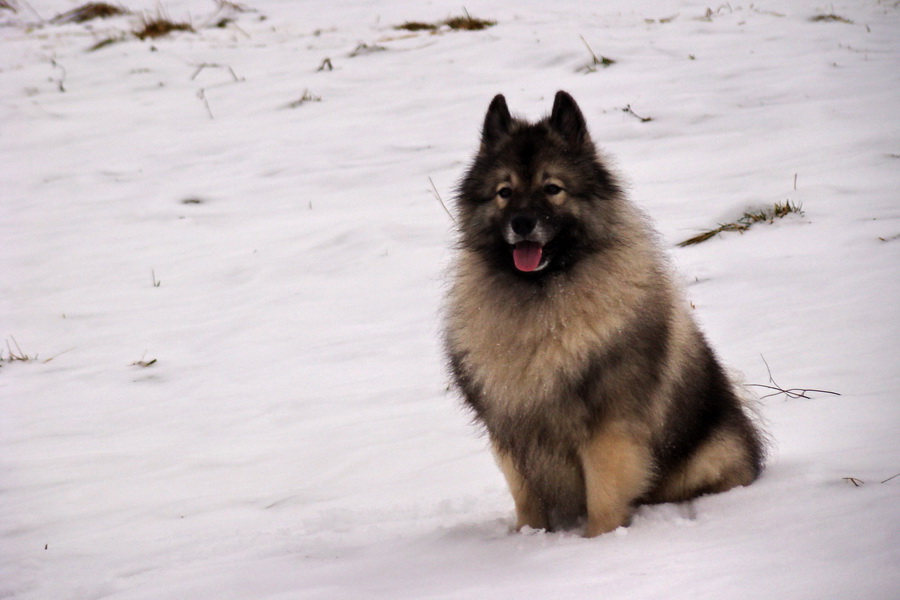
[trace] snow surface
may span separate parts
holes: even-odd
[[[136,15],[74,25],[48,22],[80,2],[21,0],[18,12],[0,9],[0,194],[0,342],[0,597],[25,599],[564,598],[899,598],[900,587],[900,476],[900,326],[900,6],[889,0],[709,4],[683,1],[466,2],[469,14],[498,21],[487,31],[408,34],[392,28],[406,20],[437,21],[462,12],[458,2],[345,2],[247,0],[242,14],[201,0],[124,0],[125,6],[192,22],[198,31],[145,42],[130,38],[89,53],[89,46],[137,27]],[[440,350],[440,310],[454,238],[453,225],[431,192],[430,177],[446,203],[477,144],[480,122],[493,94],[504,92],[513,110],[534,119],[548,110],[556,89],[571,91],[638,202],[654,218],[704,327],[721,356],[752,383],[769,383],[765,360],[779,385],[840,392],[764,398],[760,409],[773,441],[768,470],[755,485],[686,504],[642,508],[631,526],[590,541],[571,533],[509,533],[513,504],[479,432],[447,386]],[[789,199],[805,212],[685,249],[674,243],[753,209]],[[590,55],[579,36],[615,65],[585,74]],[[322,99],[288,107],[307,92]],[[851,21],[810,21],[830,13]],[[223,15],[235,20],[223,28],[211,27]],[[329,57],[334,70],[316,70]]]

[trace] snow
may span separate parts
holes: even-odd
[[[188,20],[199,30],[150,41],[127,39],[87,53],[91,45],[137,27],[137,15],[59,26],[48,19],[80,4],[70,0],[31,1],[0,12],[0,162],[2,171],[0,292],[0,597],[29,599],[560,598],[897,598],[900,588],[900,445],[900,201],[900,9],[889,1],[744,3],[648,2],[467,3],[469,14],[498,21],[486,31],[407,34],[391,28],[405,21],[438,21],[461,12],[457,3],[250,1],[226,28],[207,27],[228,8],[200,0],[170,0],[161,7],[173,20]],[[482,437],[447,386],[440,349],[440,310],[454,238],[452,223],[431,193],[430,177],[446,203],[476,145],[481,119],[493,94],[504,92],[513,110],[532,118],[547,112],[557,88],[576,97],[596,138],[628,183],[632,196],[654,219],[704,328],[720,355],[750,382],[779,385],[839,392],[764,398],[759,409],[773,441],[767,472],[755,485],[684,505],[642,507],[631,526],[589,541],[573,533],[509,532],[513,505]],[[674,245],[697,232],[789,198],[805,212],[685,249]],[[580,37],[615,65],[584,74],[590,56]],[[126,7],[157,14],[156,1],[126,0]],[[812,22],[811,16],[834,13],[853,22]],[[350,57],[361,43],[386,49]],[[322,99],[288,108],[307,92]],[[327,57],[335,69],[317,71]]]

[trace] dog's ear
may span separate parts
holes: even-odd
[[[481,139],[483,148],[492,148],[511,129],[512,119],[505,98],[502,94],[498,94],[493,99],[488,109],[484,122]]]
[[[574,99],[566,91],[557,91],[549,120],[550,126],[562,136],[568,143],[578,146],[583,145],[589,138],[585,120]]]

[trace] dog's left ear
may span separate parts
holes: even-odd
[[[506,102],[505,98],[502,94],[498,94],[493,99],[486,114],[483,126],[482,135],[482,148],[492,148],[497,144],[499,140],[509,132],[512,124],[512,118]]]
[[[555,130],[569,143],[576,146],[583,145],[589,138],[585,120],[574,99],[566,91],[557,91],[549,121],[550,126]]]

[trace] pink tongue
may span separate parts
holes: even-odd
[[[520,242],[515,245],[513,253],[514,262],[517,269],[524,272],[530,272],[536,270],[541,262],[542,254],[542,247],[539,243],[533,242]]]

